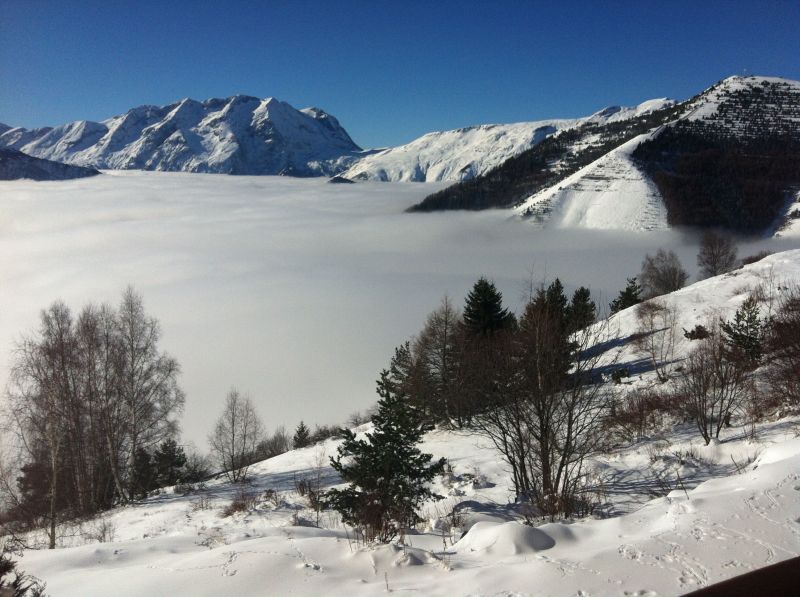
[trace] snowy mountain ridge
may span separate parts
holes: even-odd
[[[412,210],[512,208],[517,215],[541,227],[640,230],[663,229],[674,225],[715,226],[752,234],[778,227],[793,228],[782,223],[795,208],[786,209],[787,193],[800,186],[800,159],[795,148],[800,137],[800,82],[774,77],[732,77],[725,79],[681,104],[655,103],[622,119],[606,113],[563,131],[467,183],[458,184],[431,195]],[[739,176],[722,181],[725,171],[732,171]],[[740,205],[739,211],[732,211],[725,205]],[[692,207],[691,194],[699,198]]]
[[[438,132],[431,132],[407,144],[384,150],[359,160],[340,175],[351,180],[402,181],[425,182],[470,180],[493,169],[512,157],[537,145],[546,138],[588,122],[599,124],[622,121],[673,105],[675,100],[661,98],[647,101],[633,107],[610,106],[585,118],[547,120],[506,124],[489,124]]]
[[[64,164],[48,160],[33,157],[13,149],[5,148],[0,148],[0,180],[16,180],[23,179],[41,181],[68,180],[69,179],[84,178],[100,174],[96,169]]]
[[[285,174],[299,176],[328,175],[338,168],[334,163],[360,155],[361,151],[334,117],[317,108],[297,110],[287,103],[271,98],[262,99],[241,95],[225,99],[211,99],[201,102],[187,98],[166,106],[140,106],[101,122],[77,121],[57,127],[28,130],[23,128],[0,129],[0,146],[17,149],[35,157],[108,169],[133,169],[241,174]]]
[[[587,122],[597,123],[618,122],[674,104],[667,98],[650,100],[634,107],[610,106],[585,118],[547,120],[509,124],[489,124],[429,133],[405,145],[381,150],[362,151],[334,117],[317,108],[296,109],[274,98],[262,99],[239,95],[224,99],[212,99],[202,102],[187,98],[166,106],[143,105],[101,122],[80,120],[56,127],[29,129],[0,125],[0,146],[19,150],[31,156],[65,163],[108,169],[132,169],[240,174],[280,174],[297,176],[340,175],[350,180],[411,181],[420,182],[469,180],[492,169],[551,135]]]

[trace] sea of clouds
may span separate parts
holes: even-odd
[[[202,447],[229,387],[235,386],[255,400],[267,426],[343,422],[351,411],[366,409],[375,401],[374,381],[397,345],[419,330],[426,316],[447,293],[458,305],[480,274],[494,279],[512,310],[519,311],[530,286],[559,277],[570,293],[580,284],[591,288],[598,303],[605,306],[638,270],[644,254],[662,247],[674,249],[694,277],[697,238],[683,231],[633,233],[618,231],[539,229],[513,218],[507,210],[405,215],[405,208],[445,185],[413,183],[328,184],[325,180],[170,173],[112,172],[90,179],[54,183],[0,182],[0,386],[5,386],[16,340],[37,327],[39,310],[60,298],[76,310],[89,301],[117,303],[124,288],[131,283],[143,296],[148,312],[162,321],[162,346],[180,361],[187,400],[183,422],[184,438]],[[739,254],[750,254],[762,248],[797,248],[797,241],[763,240],[744,242]]]

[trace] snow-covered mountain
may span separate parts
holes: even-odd
[[[0,148],[0,180],[10,180],[27,179],[40,181],[55,180],[63,180],[93,176],[100,173],[95,169],[71,165],[33,157],[16,150],[7,148]]]
[[[491,124],[438,132],[431,132],[405,145],[387,149],[361,159],[340,175],[351,180],[404,181],[422,182],[470,180],[495,168],[510,158],[537,145],[546,138],[563,130],[570,129],[588,122],[600,124],[627,120],[675,104],[673,100],[663,98],[648,101],[633,107],[610,106],[586,118],[548,120],[507,124]]]
[[[78,121],[57,127],[28,130],[23,128],[0,129],[0,146],[16,149],[36,157],[98,168],[227,173],[232,174],[284,174],[300,176],[327,175],[343,168],[342,164],[361,154],[361,150],[334,117],[317,108],[297,110],[287,103],[272,98],[262,99],[240,95],[225,99],[212,99],[200,102],[188,98],[163,107],[141,106],[102,122]]]
[[[748,233],[778,227],[786,212],[786,193],[800,183],[800,157],[795,146],[800,139],[800,82],[773,77],[729,77],[680,105],[653,104],[648,112],[612,114],[598,113],[602,118],[591,117],[571,130],[564,130],[468,184],[455,185],[428,197],[414,210],[459,209],[480,209],[490,207],[514,207],[519,215],[544,226],[625,229],[653,229],[676,225],[715,225]],[[731,212],[720,198],[721,192],[728,192],[738,209]],[[690,194],[695,205],[686,205]],[[735,173],[733,177],[722,175],[726,171]]]
[[[537,144],[550,135],[562,129],[574,126],[580,121],[563,119],[509,124],[483,125],[446,131],[428,133],[407,144],[384,150],[360,160],[340,175],[350,180],[405,181],[420,182],[469,180],[499,165],[509,158]]]

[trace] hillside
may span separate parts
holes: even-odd
[[[484,125],[427,134],[405,145],[388,149],[361,159],[341,175],[352,180],[407,181],[421,182],[442,181],[455,182],[469,180],[482,175],[498,166],[510,158],[537,145],[550,136],[585,123],[601,124],[619,122],[633,118],[673,104],[672,99],[653,99],[632,107],[611,106],[585,118],[550,120],[505,124]]]
[[[352,180],[377,180],[387,182],[409,181],[418,182],[453,181],[469,180],[497,166],[508,158],[537,144],[549,135],[575,124],[574,120],[555,120],[502,125],[484,125],[448,131],[429,133],[405,145],[388,149],[362,159],[341,175]]]
[[[0,133],[0,146],[19,150],[36,157],[103,169],[132,169],[240,174],[284,174],[298,176],[328,175],[342,168],[340,163],[359,155],[361,151],[334,117],[316,108],[297,110],[288,104],[272,98],[262,99],[246,96],[236,96],[226,99],[212,99],[200,102],[188,98],[166,106],[141,106],[102,122],[78,121],[54,128],[32,129],[12,128]]]
[[[595,517],[528,527],[519,524],[515,505],[509,502],[509,474],[500,458],[484,439],[469,432],[433,431],[426,436],[423,449],[449,459],[454,473],[436,480],[435,487],[447,500],[424,508],[427,527],[407,536],[407,545],[363,546],[331,513],[323,512],[318,525],[306,499],[296,492],[296,479],[319,475],[325,487],[339,482],[325,462],[336,450],[337,440],[283,454],[253,466],[252,504],[242,512],[223,518],[219,511],[241,490],[217,478],[191,490],[170,488],[131,507],[115,509],[100,519],[67,528],[60,549],[25,551],[24,569],[45,579],[53,595],[167,595],[181,593],[189,585],[195,595],[326,594],[374,595],[388,591],[416,591],[427,595],[566,594],[681,594],[800,554],[796,507],[800,464],[800,441],[795,436],[797,417],[763,420],[750,440],[742,420],[723,430],[721,441],[705,447],[690,424],[670,424],[661,435],[619,445],[591,462],[592,476],[600,484],[603,506]],[[677,327],[690,327],[710,315],[729,318],[751,290],[760,285],[765,307],[800,278],[800,250],[776,254],[731,273],[699,282],[665,297],[678,313]],[[634,307],[614,315],[608,323],[620,340],[598,348],[637,372],[626,389],[653,381],[654,373],[638,365],[644,358],[629,341],[637,327]],[[684,339],[676,345],[676,364],[687,355],[692,342]],[[456,528],[448,529],[445,514],[453,510],[460,514]]]
[[[670,121],[680,110],[679,106],[668,105],[625,119],[617,119],[607,122],[601,119],[590,120],[575,128],[563,131],[546,139],[535,147],[508,160],[496,168],[477,178],[454,185],[431,195],[408,211],[421,212],[454,209],[467,209],[508,208],[519,204],[534,193],[556,186],[562,181],[630,140]]]
[[[39,181],[65,180],[93,176],[100,173],[94,169],[64,164],[49,160],[36,158],[13,149],[0,148],[0,180],[12,180],[27,179]]]
[[[800,182],[800,82],[770,77],[730,77],[686,102],[629,121],[629,126],[584,124],[573,131],[565,132],[468,183],[459,184],[429,196],[413,210],[515,208],[521,216],[544,226],[565,227],[648,229],[670,226],[715,226],[746,233],[760,233],[777,226],[787,213],[788,195]]]

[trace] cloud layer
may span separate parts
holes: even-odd
[[[301,418],[310,423],[337,423],[375,402],[374,381],[398,344],[418,330],[446,292],[459,304],[479,275],[493,277],[511,307],[518,311],[529,283],[559,276],[569,289],[586,284],[605,305],[638,269],[644,253],[662,246],[674,248],[690,271],[695,271],[696,240],[681,232],[649,233],[597,232],[585,230],[540,230],[508,217],[508,211],[405,215],[402,210],[443,185],[367,183],[335,186],[319,179],[124,172],[84,180],[54,183],[0,183],[0,383],[6,383],[14,340],[36,327],[39,310],[60,297],[77,310],[86,302],[117,302],[125,285],[132,284],[144,295],[146,309],[163,323],[163,346],[183,364],[182,384],[188,395],[183,424],[185,438],[203,446],[227,390],[233,385],[252,396],[269,428],[284,423],[293,428]],[[765,241],[740,249],[744,255],[776,241]]]

